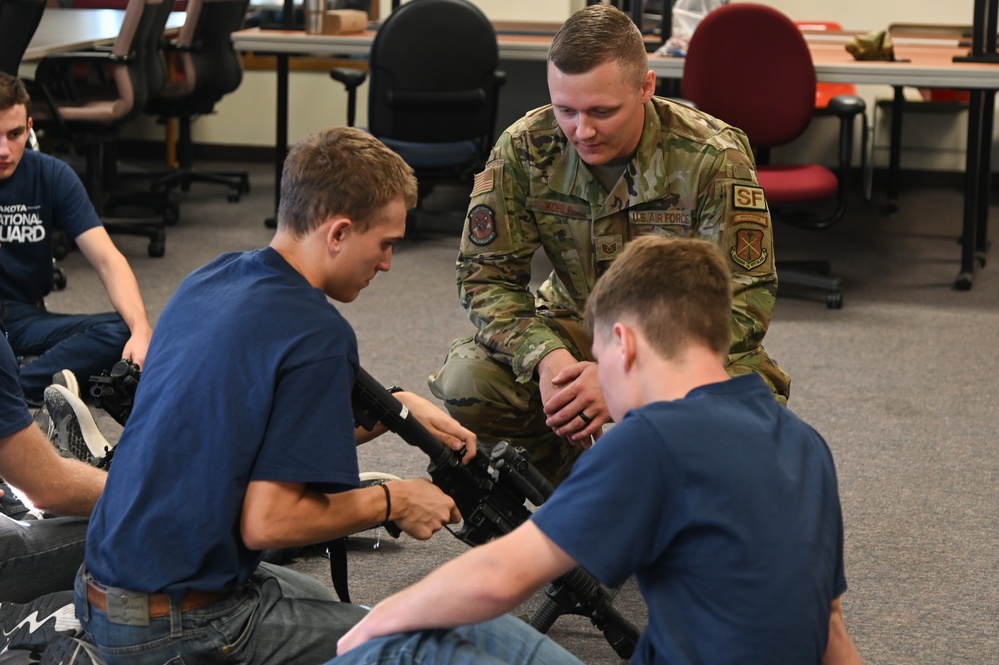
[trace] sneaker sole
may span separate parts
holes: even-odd
[[[80,639],[68,636],[60,636],[45,648],[38,665],[102,665],[104,661],[100,657],[96,646],[88,643]]]
[[[0,641],[6,649],[41,649],[62,634],[75,634],[81,632],[82,628],[75,615],[72,590],[45,595],[36,600],[26,604],[0,603]]]
[[[67,388],[58,384],[53,384],[49,387],[58,392],[65,405],[61,407],[69,409],[74,413],[79,433],[66,431],[66,414],[62,414],[58,417],[53,413],[53,409],[48,409],[54,422],[59,444],[65,443],[66,449],[77,458],[88,463],[93,464],[98,460],[103,458],[111,447],[97,426],[92,414],[87,406]],[[102,445],[100,450],[95,450],[93,446],[102,444],[90,442],[102,442],[108,446],[106,451]]]

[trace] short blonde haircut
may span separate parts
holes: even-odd
[[[414,208],[417,200],[417,182],[412,169],[401,157],[371,135],[361,130],[347,127],[335,127],[308,136],[291,149],[285,161],[281,181],[281,197],[278,214],[278,227],[300,237],[310,232],[332,215],[349,216],[362,232],[375,220],[373,214],[401,196],[408,210]]]
[[[582,74],[590,71],[595,67],[609,61],[617,62],[622,69],[627,79],[632,80],[638,87],[642,85],[648,71],[648,57],[641,32],[627,14],[612,6],[599,4],[588,6],[572,14],[564,23],[554,38],[548,54],[549,66],[553,65],[566,74]]]

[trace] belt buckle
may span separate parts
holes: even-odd
[[[138,626],[150,626],[149,611],[149,595],[118,588],[108,587],[105,590],[105,598],[107,606],[107,617],[110,622],[121,625]]]

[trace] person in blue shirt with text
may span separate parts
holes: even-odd
[[[30,406],[41,406],[45,388],[53,382],[53,375],[68,369],[83,382],[125,357],[142,366],[152,332],[137,280],[124,256],[114,245],[95,210],[80,179],[67,164],[54,157],[26,148],[32,126],[29,95],[20,79],[0,71],[0,317],[8,331],[8,338],[16,356],[23,358],[19,381]],[[43,300],[53,288],[52,235],[56,229],[64,231],[96,271],[116,312],[73,315],[48,312]]]

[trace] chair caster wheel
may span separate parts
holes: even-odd
[[[841,309],[843,304],[843,294],[840,292],[828,294],[826,300],[827,308],[832,309]]]
[[[180,213],[180,206],[178,202],[170,199],[163,210],[163,216],[164,224],[171,226],[175,225],[179,221]]]
[[[53,288],[57,290],[62,290],[66,288],[67,284],[67,278],[64,270],[60,267],[53,267]]]
[[[229,203],[234,203],[239,202],[240,198],[240,191],[235,189],[229,191],[227,195],[227,199]]]
[[[148,247],[148,255],[153,258],[162,258],[165,254],[165,233],[160,232],[153,238],[151,238]]]

